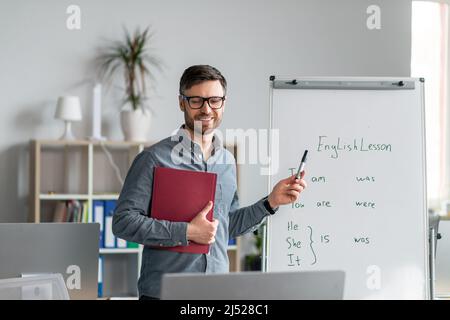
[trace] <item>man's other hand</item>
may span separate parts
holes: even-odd
[[[209,201],[208,203],[197,215],[188,225],[187,230],[187,237],[188,241],[192,241],[199,244],[210,244],[215,242],[215,237],[217,230],[218,224],[218,220],[214,219],[212,222],[207,219],[207,213],[211,210],[213,206],[213,202]]]

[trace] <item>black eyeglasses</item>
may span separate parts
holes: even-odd
[[[210,108],[213,109],[218,109],[222,108],[224,100],[225,100],[225,96],[220,97],[216,96],[208,97],[206,98],[198,96],[193,96],[187,97],[189,96],[180,95],[183,99],[187,101],[190,108],[193,109],[201,109],[203,106],[205,101],[207,101]]]

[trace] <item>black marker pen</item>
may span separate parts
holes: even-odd
[[[304,170],[305,162],[306,164],[308,150],[305,150],[300,164],[296,175],[296,179],[299,179],[302,171]]]

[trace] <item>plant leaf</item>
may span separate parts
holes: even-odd
[[[125,92],[124,102],[130,103],[133,108],[143,107],[144,102],[147,98],[147,79],[154,80],[153,72],[149,71],[156,69],[162,71],[162,61],[151,53],[149,46],[155,33],[149,27],[148,25],[142,32],[138,26],[132,34],[123,26],[124,38],[122,41],[112,41],[105,47],[97,58],[99,66],[99,75],[102,80],[111,81],[115,75],[119,72],[124,76]]]

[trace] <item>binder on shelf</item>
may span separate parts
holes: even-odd
[[[103,297],[103,259],[105,259],[101,256],[99,256],[98,267],[99,267],[98,274],[98,297]]]
[[[103,201],[99,200],[94,200],[93,203],[93,222],[99,223],[100,225],[100,231],[99,248],[103,248],[105,247],[104,238],[104,229],[105,231],[104,225],[104,221],[105,217],[104,212],[104,206]]]
[[[214,201],[216,186],[217,175],[214,173],[167,168],[159,167],[155,167],[150,215],[155,219],[179,222],[190,222],[206,205],[210,201]],[[209,253],[209,245],[204,245],[191,242],[188,246],[162,247],[154,247],[158,249],[187,253]],[[207,219],[213,221],[213,208],[207,213]]]
[[[117,238],[117,248],[127,248],[127,241],[123,239],[119,238]]]
[[[117,201],[115,200],[107,200],[105,201],[104,202],[104,213],[105,217],[104,228],[104,244],[105,248],[117,248],[117,240],[113,233],[112,228],[112,223],[114,211]]]
[[[112,218],[115,209],[117,205],[117,200],[106,200],[105,203],[105,210],[107,210]],[[123,239],[116,237],[113,234],[113,236],[115,240],[115,247],[120,249],[127,248],[127,241]],[[112,233],[112,222],[111,224],[111,235]]]
[[[127,248],[139,248],[139,244],[137,243],[128,241],[127,244]]]

